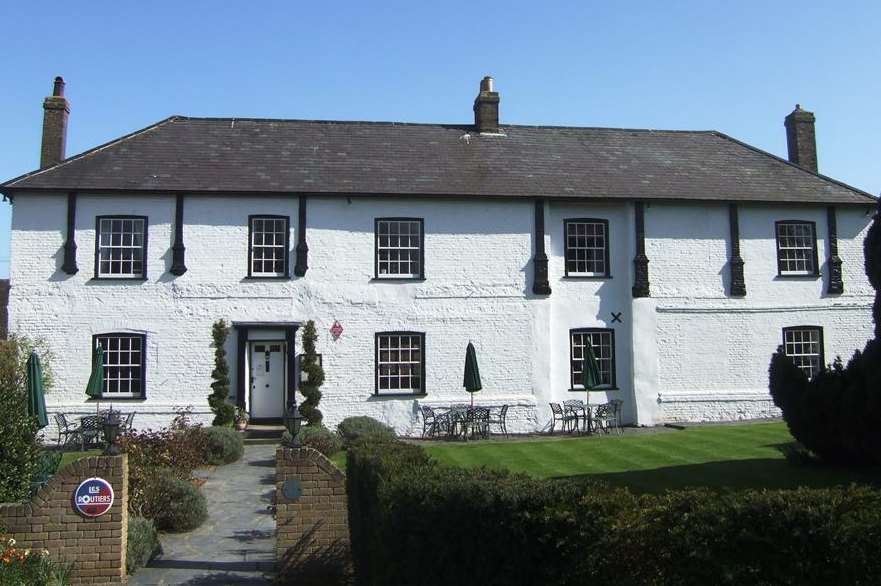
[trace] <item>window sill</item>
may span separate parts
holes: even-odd
[[[564,280],[589,280],[594,281],[611,280],[613,277],[610,275],[600,276],[578,275],[565,275],[561,278]]]
[[[604,387],[592,389],[589,391],[583,388],[572,388],[568,389],[568,392],[576,392],[580,393],[591,392],[591,393],[596,392],[605,392],[609,391],[613,392],[622,390],[616,386],[614,387]]]
[[[146,401],[146,397],[121,397],[107,396],[103,396],[100,398],[89,398],[85,401],[88,403],[113,402],[113,403],[120,402],[141,402]]]
[[[249,275],[242,278],[245,280],[254,281],[276,281],[291,280],[291,277],[289,275],[279,276],[253,276]]]
[[[806,274],[778,274],[774,280],[816,280],[822,277],[822,273]]]
[[[97,276],[90,279],[91,282],[99,281],[106,282],[143,282],[148,280],[147,277],[125,277],[103,276]]]
[[[393,398],[423,398],[427,396],[427,393],[392,393],[387,392],[383,393],[375,393],[371,396],[378,398],[388,397]]]
[[[409,282],[424,282],[426,279],[423,277],[375,277],[371,279],[371,282],[390,282],[394,283]]]

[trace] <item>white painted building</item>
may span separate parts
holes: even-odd
[[[812,115],[797,108],[788,118],[791,163],[717,133],[507,126],[498,124],[498,96],[485,79],[476,101],[474,125],[422,125],[175,117],[72,158],[63,159],[68,106],[61,82],[46,103],[42,169],[0,185],[0,191],[13,202],[10,331],[46,339],[54,352],[57,387],[47,398],[50,410],[80,415],[95,410],[84,394],[94,347],[103,345],[108,374],[103,401],[137,413],[136,427],[156,427],[167,422],[177,408],[190,405],[207,421],[213,355],[210,326],[221,317],[234,325],[227,347],[233,383],[231,399],[259,419],[278,419],[293,395],[300,324],[315,319],[326,377],[320,406],[330,427],[351,414],[373,415],[409,435],[422,431],[417,407],[469,401],[461,383],[466,343],[477,347],[484,389],[475,398],[482,405],[510,404],[509,430],[543,430],[550,420],[549,402],[582,397],[580,348],[589,340],[598,354],[606,388],[591,394],[591,403],[620,397],[626,422],[648,426],[669,421],[733,420],[777,415],[766,388],[771,353],[783,342],[806,371],[851,353],[870,337],[873,292],[863,272],[862,242],[876,201],[868,194],[817,174]]]

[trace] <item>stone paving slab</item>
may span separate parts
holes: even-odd
[[[201,527],[189,533],[160,535],[164,553],[129,578],[128,584],[137,586],[156,585],[219,585],[234,584],[257,585],[270,584],[275,564],[275,523],[270,510],[275,489],[275,445],[246,445],[243,459],[233,464],[218,467],[210,473],[202,489],[208,504],[209,518]]]

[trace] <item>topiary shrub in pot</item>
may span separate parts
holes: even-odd
[[[337,431],[342,439],[344,447],[348,449],[352,443],[360,438],[368,436],[380,439],[394,439],[396,436],[394,429],[387,425],[375,419],[368,416],[355,416],[353,417],[348,417],[338,424]]]
[[[152,519],[157,529],[172,532],[183,532],[190,531],[200,526],[208,517],[206,498],[201,493],[191,482],[176,477],[173,470],[161,468],[154,468],[145,484],[144,489],[145,497],[141,512],[144,517]]]
[[[233,429],[225,427],[211,427],[202,429],[207,439],[207,454],[206,458],[208,463],[214,465],[223,465],[232,463],[239,460],[243,456],[244,445],[242,435]]]

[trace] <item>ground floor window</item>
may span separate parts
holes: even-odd
[[[420,394],[424,393],[424,368],[425,362],[424,351],[425,333],[409,332],[384,332],[376,334],[376,395],[406,393]]]
[[[595,328],[570,329],[570,363],[571,389],[584,388],[583,376],[586,347],[590,345],[596,358],[602,387],[611,388],[616,388],[615,359],[614,330]]]
[[[811,379],[824,365],[823,338],[823,329],[818,326],[797,326],[783,329],[784,347],[785,354]]]
[[[94,352],[99,347],[103,348],[104,371],[104,381],[103,396],[109,398],[143,398],[145,393],[145,336],[141,334],[119,333],[107,333],[94,336]]]

